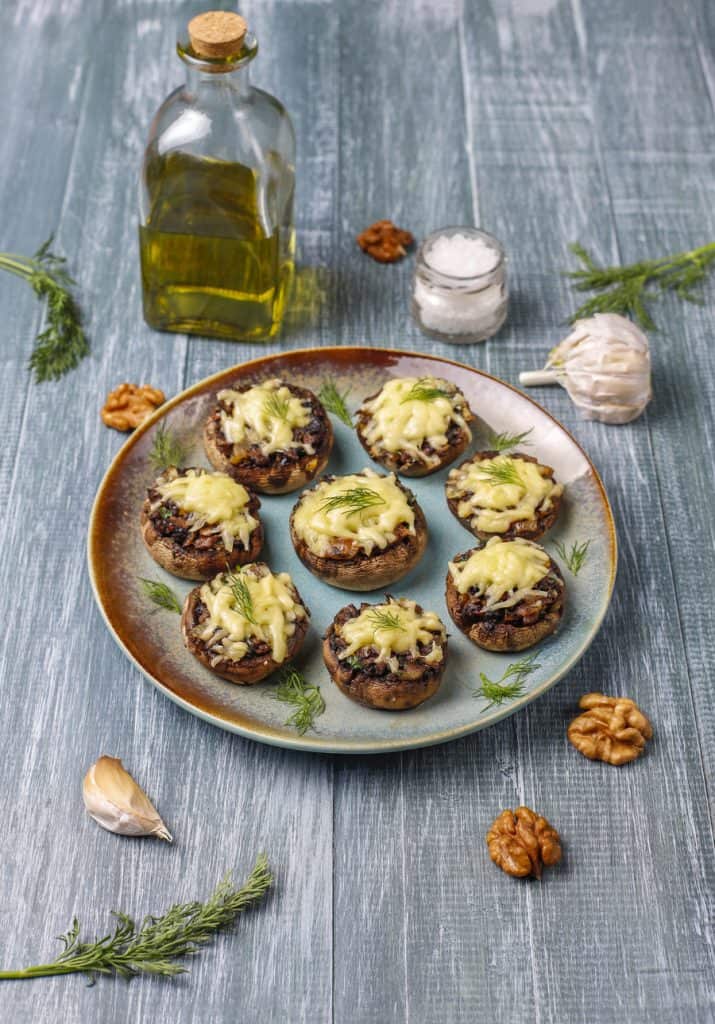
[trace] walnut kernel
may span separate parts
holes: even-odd
[[[357,236],[357,241],[360,248],[378,262],[394,262],[406,255],[406,250],[414,241],[413,235],[408,231],[398,228],[389,220],[381,220],[376,222]]]
[[[505,873],[515,877],[533,876],[540,879],[543,866],[553,866],[561,860],[562,852],[558,832],[543,818],[527,807],[522,806],[513,811],[509,809],[503,811],[492,824],[486,838],[491,858]]]
[[[646,742],[652,738],[653,732],[651,723],[631,699],[619,697],[612,697],[599,693],[588,693],[581,698],[578,705],[585,711],[571,722],[567,731],[568,739],[577,750],[589,759],[598,759],[614,765],[622,765],[635,759],[643,753]]]
[[[161,390],[145,385],[140,386],[128,383],[122,383],[108,395],[105,405],[101,411],[101,416],[104,424],[120,431],[130,431],[136,428],[156,410],[165,400],[165,395]]]

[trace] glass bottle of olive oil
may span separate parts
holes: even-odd
[[[189,24],[189,43],[178,43],[177,52],[188,68],[187,84],[173,92],[159,109],[153,121],[143,163],[140,196],[140,245],[144,314],[147,324],[159,330],[195,333],[236,340],[259,340],[271,337],[279,330],[293,277],[294,255],[293,201],[295,140],[290,118],[278,100],[248,83],[248,65],[257,53],[257,44],[240,15],[216,11],[197,16]]]

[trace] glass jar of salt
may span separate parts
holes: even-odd
[[[506,320],[508,300],[504,251],[498,240],[488,233],[479,229],[464,227],[449,227],[432,232],[422,243],[417,253],[412,300],[412,314],[423,332],[440,340],[456,343],[481,342],[494,335]]]

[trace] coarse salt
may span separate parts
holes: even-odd
[[[475,278],[488,273],[494,269],[500,260],[500,253],[480,237],[470,237],[464,234],[458,233],[453,235],[439,235],[425,253],[425,260],[432,269],[447,276],[462,278]]]
[[[503,251],[497,240],[479,229],[465,228],[444,228],[433,233],[424,241],[417,257],[413,287],[412,314],[423,331],[446,341],[463,342],[482,341],[496,333],[506,318],[508,299]]]

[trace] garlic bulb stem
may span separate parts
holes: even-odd
[[[519,383],[527,387],[553,385],[558,383],[558,375],[556,371],[540,370],[542,371],[524,371],[519,374]]]

